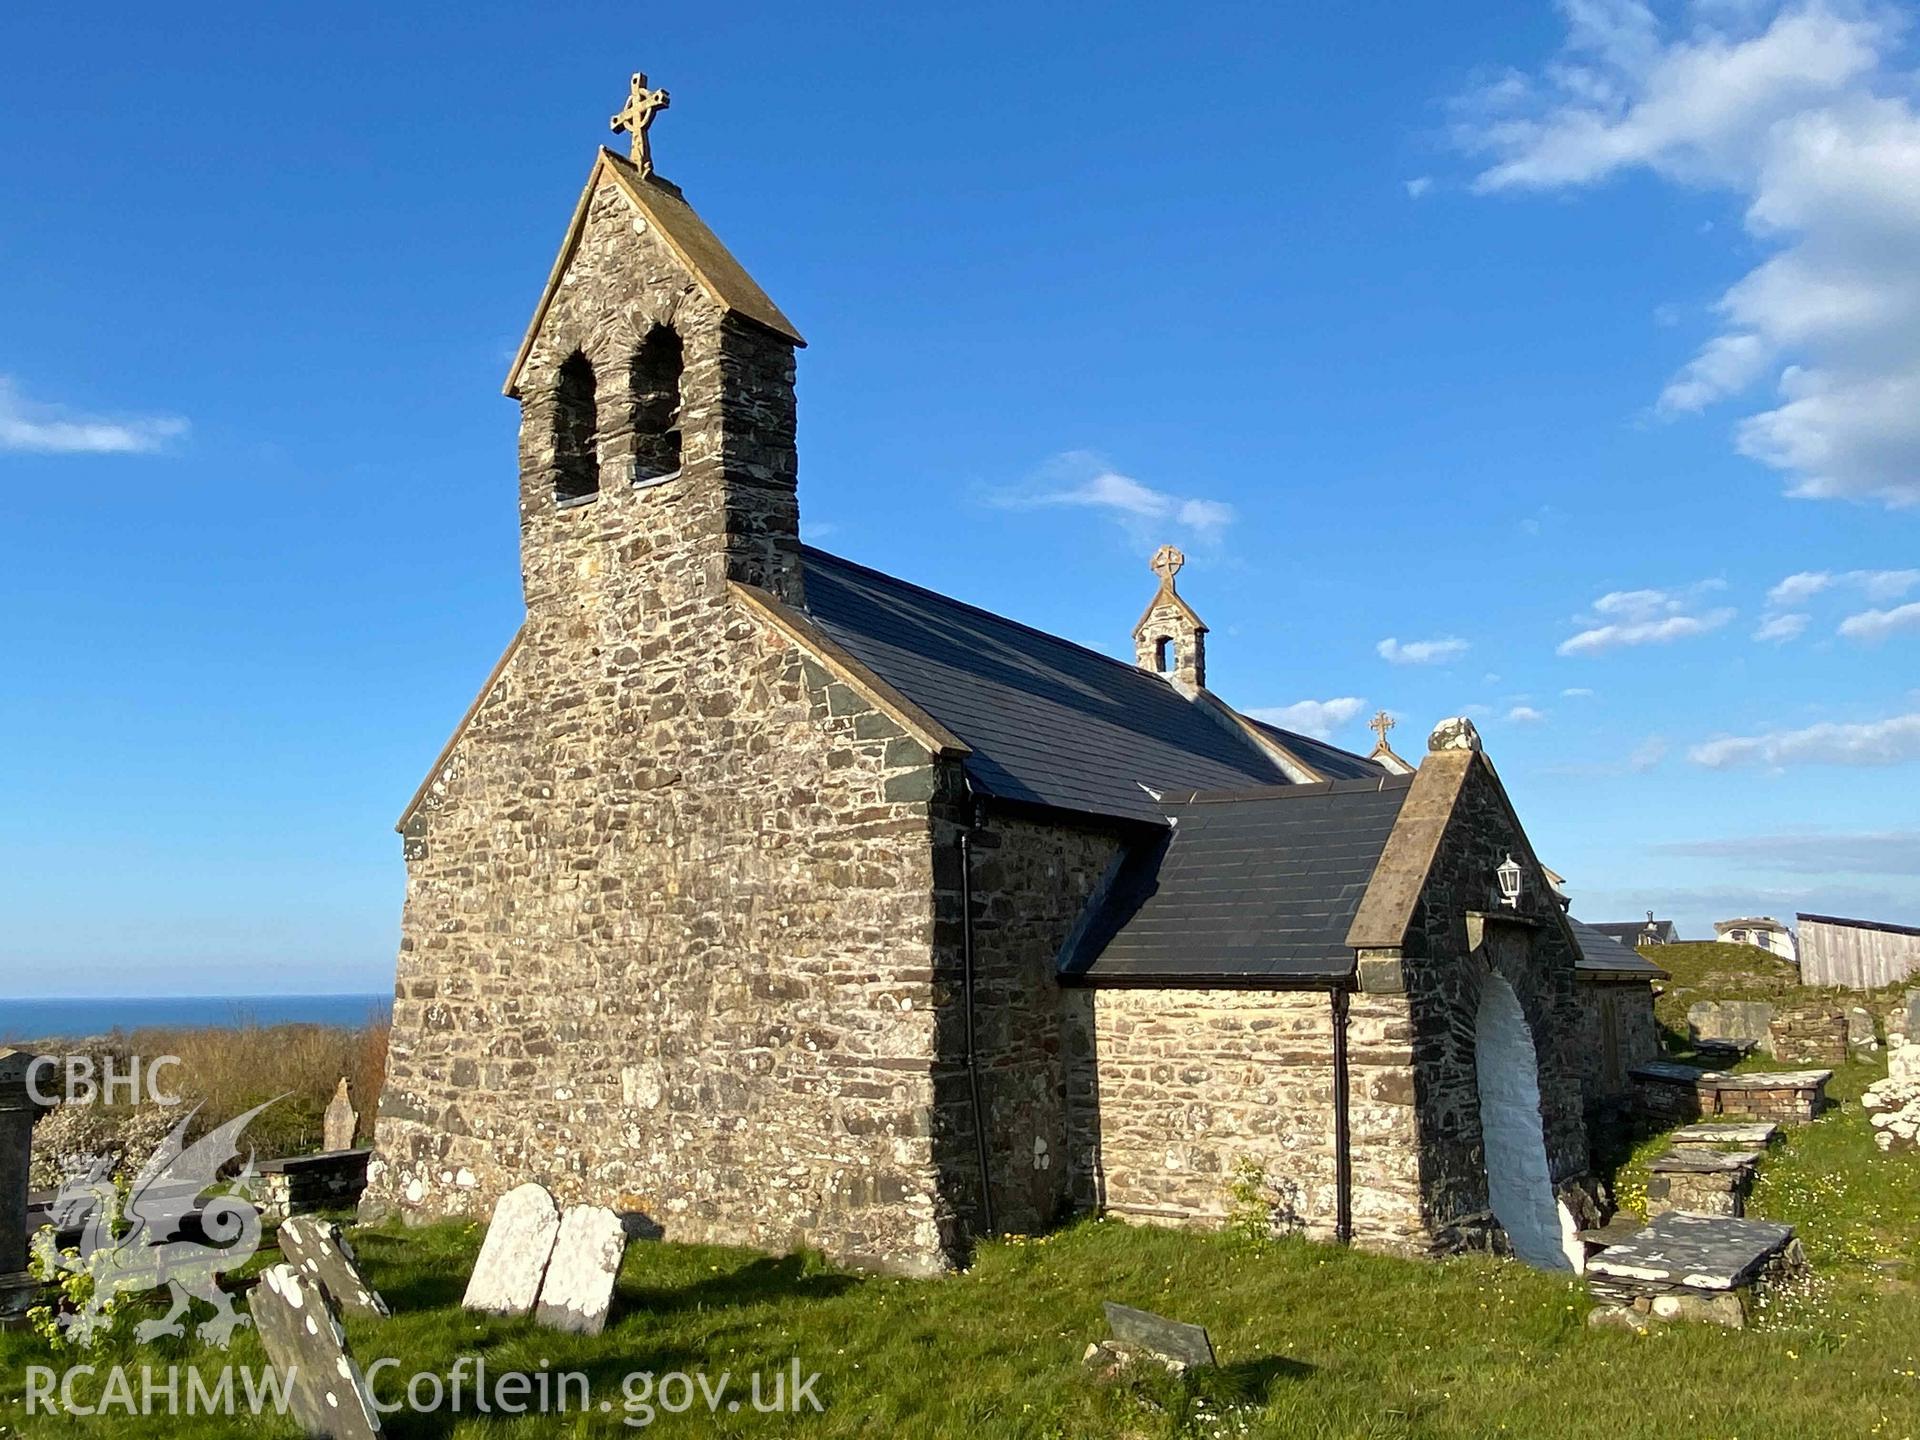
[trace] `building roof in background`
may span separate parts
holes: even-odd
[[[1766,929],[1784,932],[1790,930],[1787,925],[1772,917],[1747,917],[1714,922],[1716,934],[1737,927],[1753,929]]]
[[[1598,927],[1588,924],[1569,915],[1568,920],[1578,946],[1576,969],[1580,971],[1642,976],[1651,979],[1667,977],[1668,972]]]
[[[1644,943],[1641,937],[1650,935],[1653,941],[1660,943],[1675,943],[1678,939],[1676,928],[1672,921],[1655,919],[1630,922],[1592,922],[1588,927],[1629,946]]]
[[[1412,783],[1411,777],[1380,777],[1196,796],[1164,807],[1171,833],[1130,845],[1065,949],[1060,966],[1062,979],[1146,984],[1251,983],[1281,985],[1329,984],[1353,975],[1356,957],[1344,940]]]
[[[1066,810],[1164,825],[1169,814],[1154,796],[1288,784],[1288,776],[1253,736],[1140,667],[809,547],[803,547],[806,611],[831,639],[965,742],[972,752],[962,762],[973,785],[990,796]],[[1259,728],[1322,775],[1340,771],[1343,778],[1380,773],[1368,761],[1317,741],[1265,726]]]

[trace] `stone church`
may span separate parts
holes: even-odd
[[[521,1181],[648,1216],[671,1238],[819,1249],[848,1262],[921,1273],[963,1262],[973,1236],[1036,1230],[1088,1209],[1160,1224],[1221,1224],[1237,1176],[1257,1190],[1276,1227],[1402,1253],[1429,1253],[1505,1234],[1526,1258],[1555,1265],[1590,1164],[1585,1115],[1621,1077],[1617,995],[1644,996],[1647,967],[1629,952],[1589,962],[1470,723],[1443,723],[1416,768],[1382,743],[1365,757],[1249,719],[1206,686],[1207,628],[1178,587],[1178,552],[1161,552],[1130,664],[801,543],[794,380],[801,334],[636,144],[634,160],[603,149],[594,163],[505,389],[520,404],[519,509],[526,618],[400,820],[408,875],[388,1082],[381,1102],[366,1214],[479,1215]]]

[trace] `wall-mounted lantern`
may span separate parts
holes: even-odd
[[[1523,873],[1521,867],[1509,853],[1506,859],[1496,870],[1496,875],[1501,903],[1508,907],[1516,908],[1521,890]]]

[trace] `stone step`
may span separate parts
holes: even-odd
[[[1650,1163],[1651,1172],[1657,1174],[1737,1174],[1753,1170],[1764,1157],[1757,1151],[1724,1151],[1674,1147]]]
[[[1681,1127],[1667,1138],[1675,1148],[1733,1146],[1745,1150],[1763,1151],[1779,1137],[1781,1126],[1771,1122],[1702,1122]]]

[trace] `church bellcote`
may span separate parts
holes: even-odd
[[[1149,566],[1159,578],[1159,589],[1134,630],[1137,663],[1143,668],[1162,675],[1175,683],[1195,690],[1205,688],[1205,637],[1208,627],[1177,592],[1175,577],[1186,561],[1183,553],[1171,545],[1163,545],[1154,555]]]
[[[595,596],[630,595],[638,584],[657,587],[665,604],[723,592],[728,580],[753,584],[796,606],[803,602],[798,529],[795,363],[800,334],[653,163],[651,125],[669,106],[668,92],[635,73],[625,106],[611,117],[611,127],[630,136],[631,156],[600,150],[504,390],[521,404],[520,481],[523,568],[529,612],[593,604]]]

